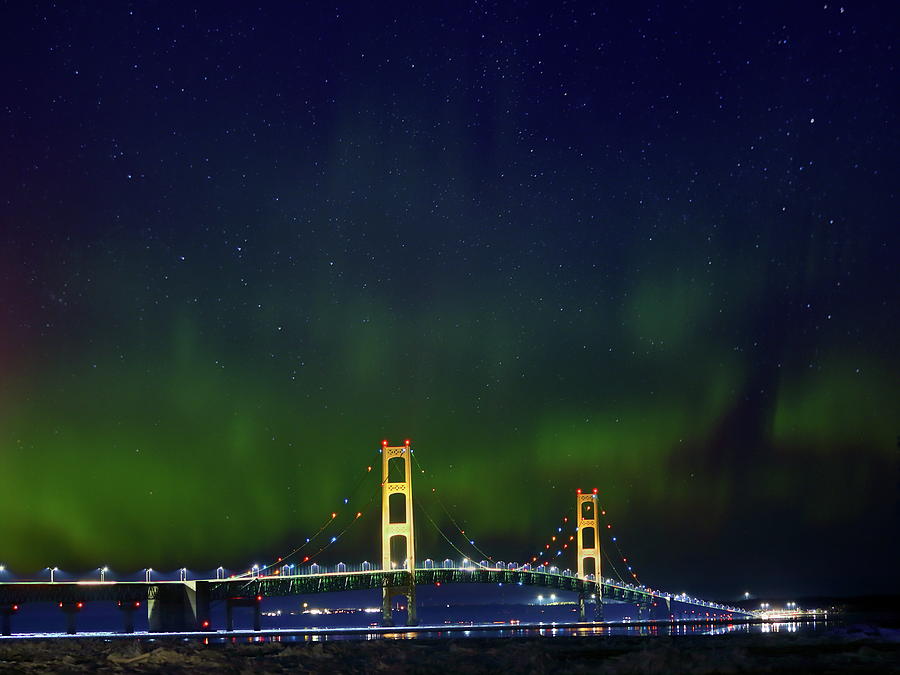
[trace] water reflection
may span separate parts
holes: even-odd
[[[420,626],[415,629],[399,630],[384,630],[362,629],[357,631],[334,629],[271,632],[253,636],[253,641],[314,642],[341,640],[400,640],[423,639],[453,639],[495,637],[629,636],[659,637],[664,636],[705,635],[711,636],[735,633],[751,634],[812,632],[826,627],[825,622],[807,621],[764,623],[727,622],[654,624],[647,625],[621,624],[604,624],[540,625],[512,624],[502,627],[492,624],[467,626]],[[219,637],[214,635],[204,639],[207,643],[219,641],[223,642],[236,639],[223,636]]]
[[[294,643],[299,642],[313,643],[338,640],[401,640],[424,639],[456,639],[490,637],[630,636],[658,637],[663,636],[706,635],[711,636],[735,633],[752,634],[793,633],[809,633],[825,629],[834,624],[833,620],[810,619],[760,622],[699,622],[647,623],[641,624],[608,622],[601,624],[582,623],[560,624],[525,623],[515,620],[505,623],[424,625],[414,628],[380,629],[375,627],[335,628],[270,629],[259,632],[252,631],[152,634],[138,632],[128,635],[110,632],[82,632],[75,636],[58,633],[18,633],[11,639],[48,638],[95,638],[114,639],[118,638],[141,639],[149,643],[162,639],[181,639],[185,641],[198,641],[203,645],[276,642]]]

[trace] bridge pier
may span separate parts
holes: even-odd
[[[383,590],[382,607],[382,616],[381,625],[384,627],[390,627],[394,626],[392,612],[392,595],[389,588],[385,587]]]
[[[178,632],[204,630],[209,627],[210,608],[209,593],[209,581],[190,581],[179,583],[158,584],[150,587],[148,591],[148,602],[147,607],[149,627],[150,632]]]
[[[117,603],[118,609],[122,612],[123,622],[123,633],[135,633],[134,622],[134,611],[140,607],[140,601],[118,601]]]
[[[226,630],[230,632],[234,630],[233,623],[233,607],[250,607],[254,610],[253,631],[261,631],[261,606],[262,596],[257,595],[253,597],[231,597],[226,600]]]
[[[590,621],[598,622],[603,620],[603,606],[601,597],[602,591],[598,585],[598,590],[592,617]],[[586,621],[586,595],[585,591],[581,591],[578,596],[578,606],[579,620],[583,622]]]
[[[393,627],[392,601],[395,596],[401,595],[406,597],[407,601],[407,626],[414,626],[418,625],[417,615],[415,585],[414,573],[410,572],[410,585],[397,587],[387,586],[383,587],[382,612],[382,618],[381,625],[387,627]]]
[[[0,633],[4,636],[11,636],[11,616],[18,611],[19,607],[17,604],[7,604],[0,607]]]
[[[72,635],[77,633],[76,617],[78,613],[83,608],[84,603],[80,601],[69,601],[65,602],[59,602],[59,606],[66,616],[66,633]]]

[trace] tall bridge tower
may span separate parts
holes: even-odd
[[[598,491],[595,487],[591,493],[584,493],[581,489],[577,489],[577,574],[579,579],[587,579],[588,575],[593,574],[597,583],[596,606],[598,618],[602,618],[602,585],[599,530],[598,523]],[[579,596],[579,618],[584,619],[585,611],[584,606],[585,600],[583,591]]]
[[[399,595],[407,596],[407,625],[417,625],[415,587],[415,546],[411,478],[412,474],[410,441],[406,440],[403,446],[389,446],[385,439],[382,443],[382,463],[383,469],[382,492],[382,569],[386,574],[383,588],[382,623],[387,626],[393,626],[391,606],[393,597]],[[396,560],[392,554],[392,548],[400,558],[400,547],[392,547],[394,543],[405,543],[405,557]],[[391,574],[391,570],[398,570],[398,574]]]

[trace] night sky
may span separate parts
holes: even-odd
[[[454,529],[433,495],[437,494],[481,549],[502,560],[527,560],[574,510],[574,489],[598,487],[620,545],[645,584],[727,598],[744,592],[849,593],[898,591],[898,235],[897,16],[886,3],[819,3],[459,3],[448,6],[311,3],[2,3],[0,91],[0,561],[26,577],[51,564],[67,570],[245,566],[293,548],[338,510],[337,528],[359,510],[365,514],[320,561],[379,560],[378,446],[409,438],[426,473],[415,477],[418,500],[443,528]],[[419,514],[419,557],[459,557]]]

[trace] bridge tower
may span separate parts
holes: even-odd
[[[589,574],[593,574],[597,583],[596,600],[596,613],[598,619],[602,619],[602,585],[600,549],[600,532],[598,524],[598,491],[595,487],[591,493],[584,493],[581,489],[577,489],[577,573],[579,579],[586,580]],[[585,617],[585,603],[584,590],[579,596],[579,614],[582,621]],[[586,562],[592,563],[586,566]]]
[[[383,469],[382,492],[382,569],[385,574],[383,588],[382,625],[393,626],[391,606],[393,596],[404,595],[407,599],[407,625],[417,625],[415,587],[415,546],[411,478],[412,474],[410,441],[406,440],[402,446],[389,446],[386,440],[382,442],[382,463]],[[392,541],[399,537],[405,542],[405,559],[392,560]]]

